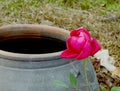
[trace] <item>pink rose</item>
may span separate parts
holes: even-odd
[[[82,28],[77,28],[79,29],[73,30],[71,31],[70,36],[67,40],[67,49],[62,52],[61,55],[62,58],[74,58],[78,60],[80,60],[86,58],[90,56],[92,56],[98,51],[102,48],[101,47],[97,40],[95,38],[91,38],[90,34],[86,29]]]

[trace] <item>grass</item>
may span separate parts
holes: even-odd
[[[26,23],[31,24],[45,24],[60,27],[69,30],[71,30],[82,26],[83,27],[87,28],[91,33],[93,37],[95,37],[99,40],[103,47],[104,50],[104,48],[109,50],[110,54],[110,55],[114,57],[116,61],[116,64],[114,64],[118,67],[120,67],[120,0],[0,0],[0,26],[10,24],[17,24],[22,23],[22,24]]]

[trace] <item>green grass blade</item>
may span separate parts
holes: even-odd
[[[120,91],[120,87],[117,87],[115,86],[111,88],[111,91]]]
[[[100,85],[100,87],[101,91],[107,91],[107,90],[104,86]]]
[[[74,88],[75,87],[77,86],[77,80],[73,73],[70,73],[70,78],[69,76],[71,84]]]
[[[55,85],[63,87],[68,89],[70,87],[68,85],[61,81],[57,80],[55,80],[54,83]]]

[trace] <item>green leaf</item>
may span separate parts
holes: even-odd
[[[107,90],[104,86],[100,85],[100,87],[101,91],[107,91]]]
[[[120,87],[117,87],[115,86],[111,88],[111,91],[120,91]]]
[[[73,73],[70,73],[70,78],[69,76],[71,84],[71,85],[75,87],[76,85],[77,87],[77,80]]]
[[[58,80],[55,80],[54,83],[55,85],[60,86],[65,88],[69,88],[69,86],[63,82]]]

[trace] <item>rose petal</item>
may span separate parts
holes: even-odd
[[[67,49],[63,51],[60,56],[63,58],[74,58],[78,55],[75,53],[74,53],[70,50]]]
[[[79,36],[80,37],[84,37],[85,41],[91,40],[90,35],[89,37],[86,33],[82,32],[81,32]]]
[[[77,34],[78,30],[73,30],[70,32],[70,36],[78,36],[78,32]]]
[[[97,38],[93,38],[91,41],[91,46],[92,46],[91,50],[91,54],[90,55],[92,56],[101,49],[101,46],[96,39]]]
[[[80,60],[86,58],[90,56],[91,49],[91,45],[89,39],[84,46],[84,47],[81,52],[76,58],[78,60]]]
[[[77,37],[74,36],[70,37],[67,41],[67,47],[70,51],[71,50],[76,53],[80,53],[80,52],[84,46],[85,45],[85,41],[84,37]]]
[[[90,39],[90,32],[84,28],[82,27],[77,29],[80,35],[82,34],[80,33],[84,33],[85,35],[85,37],[89,37]]]
[[[85,28],[81,27],[80,28],[73,30],[70,32],[70,36],[81,36],[81,33],[84,33],[85,34],[85,38],[86,36],[90,38],[90,35],[89,30],[88,32]]]

